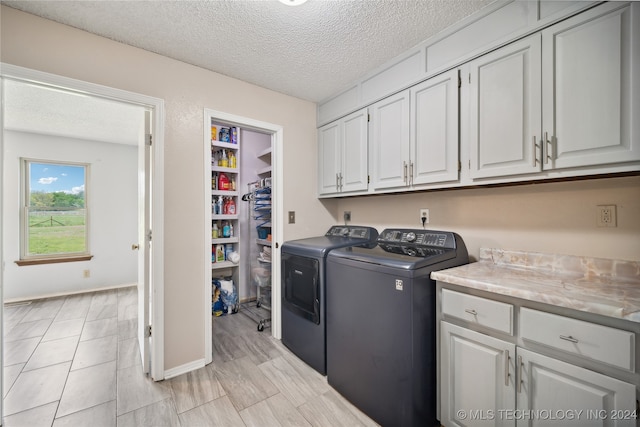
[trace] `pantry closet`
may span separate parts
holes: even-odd
[[[211,260],[209,282],[211,286],[209,311],[213,317],[236,315],[247,315],[253,319],[257,328],[261,331],[270,326],[271,286],[271,245],[272,239],[271,206],[272,141],[276,139],[273,132],[224,120],[215,115],[205,113],[205,126],[210,126],[210,150],[209,154],[211,178],[207,203],[208,214],[211,221],[210,234]]]

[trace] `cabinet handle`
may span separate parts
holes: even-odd
[[[509,351],[505,349],[505,386],[509,387],[509,383],[510,371],[509,372],[510,358]]]
[[[339,183],[340,191],[342,191],[343,185],[343,177],[342,173],[339,173]]]
[[[407,165],[406,161],[403,161],[404,178],[404,182],[407,183]]]
[[[410,169],[409,180],[409,184],[411,185],[413,184],[414,168],[414,163],[412,162],[410,162]]]
[[[340,174],[336,173],[336,191],[339,191],[339,175]]]
[[[538,150],[537,151],[538,146],[535,134],[533,137],[533,145],[532,147],[533,153],[532,159],[533,167],[535,167],[539,162],[537,154]]]
[[[465,309],[465,312],[474,316],[477,316],[477,311],[473,309]]]
[[[551,139],[551,141],[548,137],[548,133],[546,132],[545,131],[544,138],[544,143],[547,147],[546,152],[547,150],[546,156],[544,156],[544,163],[547,164],[549,160],[553,160],[555,156],[553,142],[553,135]]]
[[[578,343],[579,341],[578,339],[574,338],[573,337],[569,335],[569,336],[560,335],[559,337],[560,339],[568,341],[574,343]]]
[[[522,361],[522,356],[518,356],[518,372],[517,376],[518,382],[517,393],[521,393],[523,380],[522,375],[523,362]]]

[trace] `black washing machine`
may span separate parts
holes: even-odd
[[[317,371],[324,375],[326,374],[326,333],[325,270],[326,257],[333,249],[355,246],[375,246],[378,233],[376,229],[368,226],[332,226],[324,236],[313,237],[285,242],[281,247],[282,327],[282,341],[286,347]]]
[[[430,272],[469,263],[467,249],[461,237],[451,232],[405,229],[386,229],[380,235],[374,248],[345,248],[331,251],[327,258],[327,377],[330,385],[357,407],[382,426],[436,426],[436,342],[435,283],[430,277]]]

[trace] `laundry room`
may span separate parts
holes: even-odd
[[[586,423],[613,415],[624,418],[620,425],[635,426],[640,392],[640,172],[639,122],[640,2],[460,0],[282,1],[35,2],[1,1],[0,74],[3,103],[1,222],[3,325],[2,425],[82,425],[104,419],[104,425],[447,425],[515,424],[520,414],[551,427],[560,416]],[[126,196],[126,221],[112,204],[89,206],[87,259],[59,256],[54,267],[65,274],[38,275],[40,259],[26,257],[24,189],[15,180],[26,163],[56,156],[53,142],[66,146],[61,162],[88,165],[94,191],[109,192],[111,182]],[[17,82],[125,103],[148,113],[136,143],[120,151],[76,150],[64,135],[21,134],[7,127],[10,86]],[[24,279],[33,292],[17,294],[15,284]]]

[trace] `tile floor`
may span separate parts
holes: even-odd
[[[270,337],[270,329],[258,333],[255,322],[240,313],[214,319],[213,334],[214,346],[213,363],[201,369],[162,382],[153,382],[142,373],[136,336],[137,316],[137,296],[135,287],[36,301],[26,305],[6,305],[4,309],[4,427],[73,426],[183,426],[373,426],[377,425],[328,386],[326,379],[295,357],[277,340]]]

